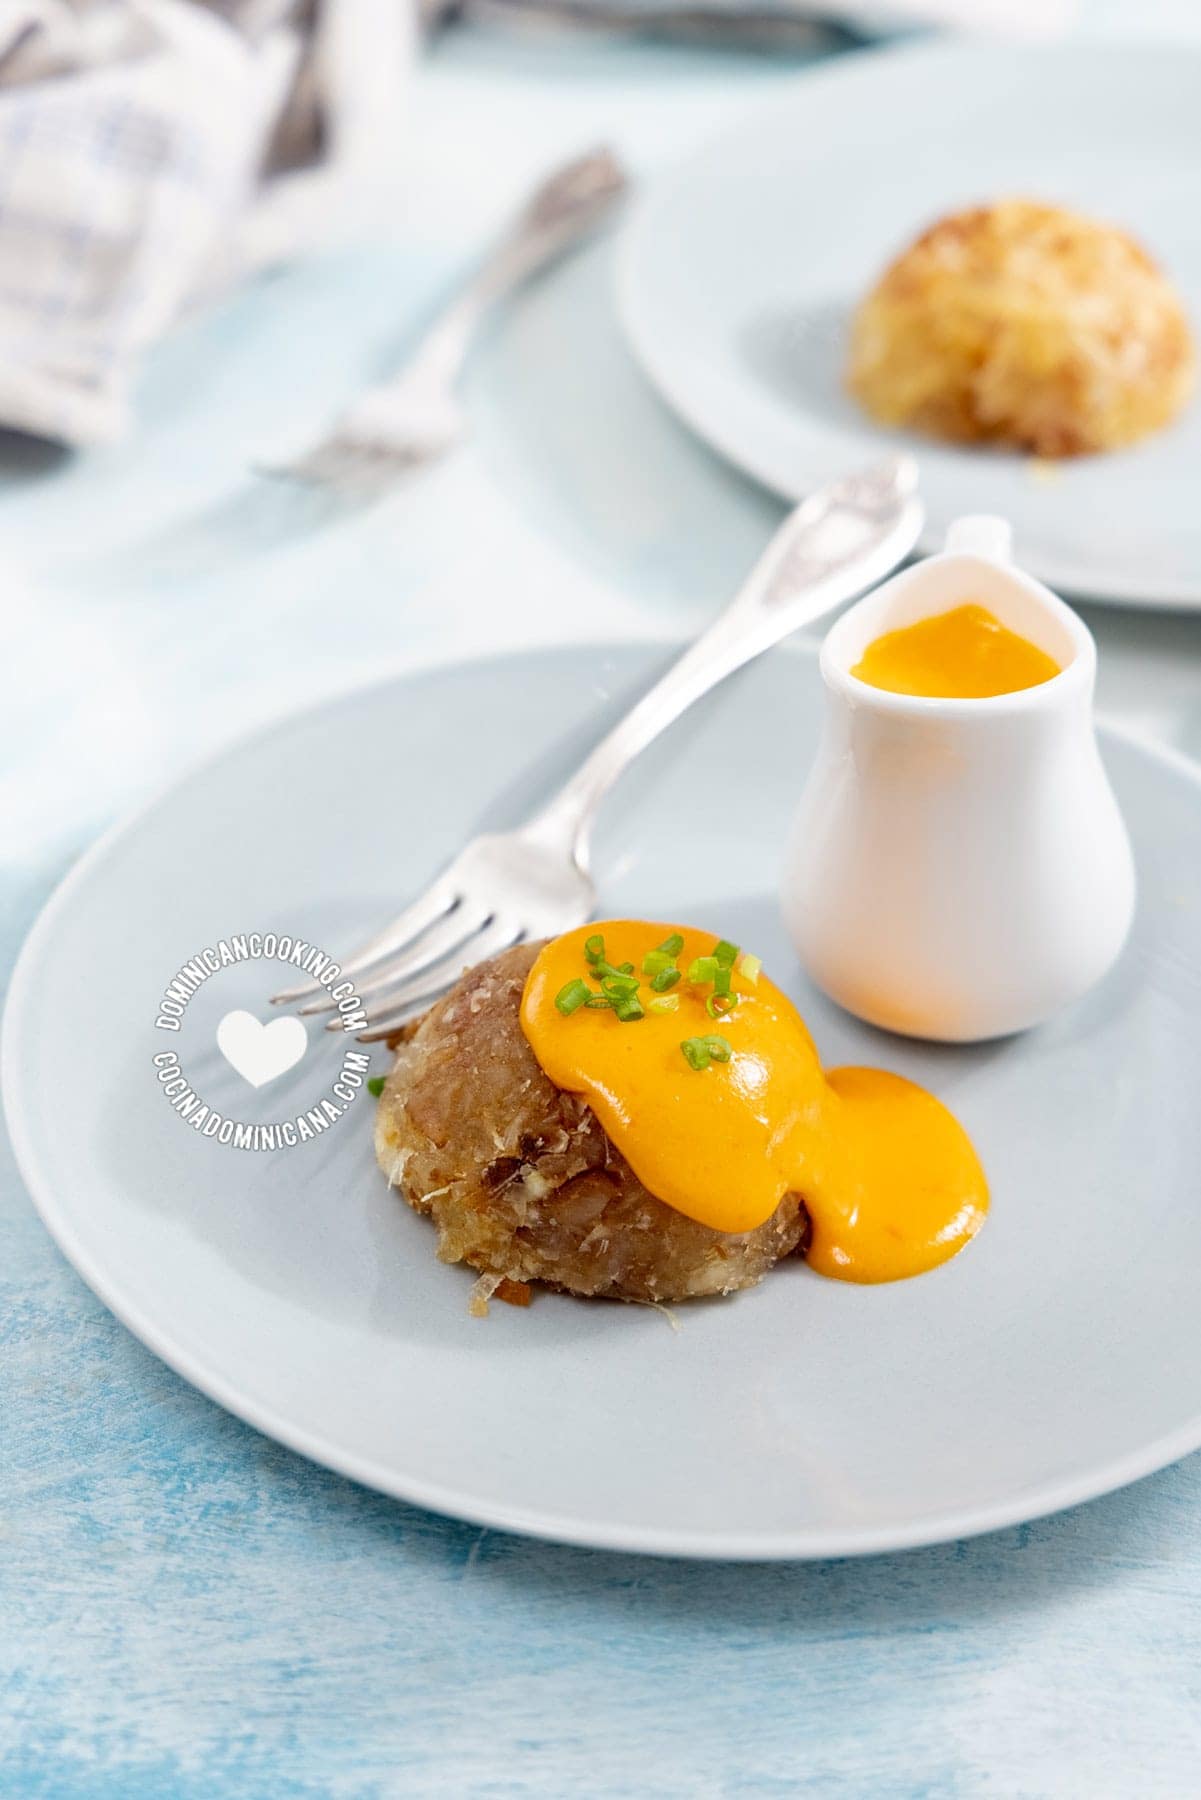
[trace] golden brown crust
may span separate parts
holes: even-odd
[[[468,972],[400,1047],[378,1107],[375,1142],[381,1168],[413,1208],[434,1220],[441,1260],[466,1263],[491,1279],[516,1283],[540,1282],[583,1295],[656,1302],[724,1293],[756,1283],[777,1259],[799,1247],[809,1222],[799,1197],[787,1195],[771,1219],[751,1234],[723,1234],[683,1216],[647,1192],[582,1099],[556,1088],[539,1066],[520,1026],[519,1009],[525,979],[541,945],[519,946]]]
[[[867,410],[887,424],[909,426],[946,440],[1005,444],[1051,458],[1108,450],[1133,442],[1165,425],[1185,404],[1195,379],[1195,351],[1187,317],[1173,288],[1144,250],[1121,231],[1064,210],[1024,200],[1009,200],[948,216],[930,227],[887,270],[854,316],[847,384]]]

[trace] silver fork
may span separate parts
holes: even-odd
[[[465,285],[425,332],[399,374],[363,393],[335,423],[329,435],[313,449],[291,463],[263,467],[262,472],[335,489],[350,497],[371,495],[406,473],[445,455],[466,433],[466,418],[456,398],[456,387],[480,325],[492,305],[595,228],[627,189],[628,179],[612,151],[600,147],[559,168],[535,190],[511,226]]]
[[[717,683],[785,637],[868,588],[893,570],[914,546],[923,520],[913,460],[905,457],[834,482],[799,505],[782,524],[734,600],[596,747],[573,776],[527,823],[513,831],[474,837],[416,901],[342,963],[341,975],[355,981],[369,1024],[360,1041],[382,1041],[423,1010],[469,966],[526,939],[555,935],[584,922],[593,912],[596,895],[589,864],[591,832],[600,802],[636,755]],[[306,1015],[334,1009],[335,1003],[318,983],[309,983],[274,995],[276,1005],[303,1000]]]

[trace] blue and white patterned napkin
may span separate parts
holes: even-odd
[[[0,10],[0,423],[75,445],[119,436],[127,421],[129,384],[141,353],[191,301],[258,265],[285,256],[321,235],[362,165],[395,153],[407,59],[406,9],[395,0],[4,0]]]

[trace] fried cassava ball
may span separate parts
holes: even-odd
[[[438,1257],[479,1270],[477,1311],[496,1284],[542,1283],[580,1295],[657,1302],[723,1294],[757,1283],[776,1260],[805,1245],[809,1219],[800,1197],[788,1194],[767,1222],[746,1234],[725,1234],[685,1217],[648,1193],[582,1098],[557,1088],[539,1066],[521,1028],[519,1013],[524,982],[542,944],[522,945],[470,970],[401,1043],[378,1106],[375,1140],[379,1165],[415,1210],[430,1217],[438,1233]]]

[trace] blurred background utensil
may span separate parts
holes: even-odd
[[[636,756],[710,689],[767,649],[859,594],[891,572],[913,550],[923,521],[915,463],[907,455],[838,480],[812,494],[786,518],[731,603],[604,738],[558,792],[525,825],[505,833],[485,833],[471,840],[424,894],[342,963],[341,974],[354,980],[370,1024],[360,1041],[378,1041],[390,1036],[456,980],[464,968],[524,940],[556,934],[584,922],[595,908],[595,891],[589,867],[591,830],[603,799]],[[319,984],[308,982],[272,997],[278,1005],[305,999],[304,1013],[330,1011],[337,1005]]]
[[[363,393],[335,423],[327,437],[293,462],[268,467],[262,472],[335,489],[351,497],[369,497],[405,474],[441,457],[465,434],[466,421],[456,395],[458,381],[478,331],[492,305],[594,230],[610,213],[629,187],[626,174],[613,151],[601,146],[566,163],[539,184],[505,234],[420,339],[411,357],[395,376]]]
[[[531,38],[574,29],[600,34],[650,38],[696,46],[784,54],[850,45],[879,36],[942,28],[1000,38],[1025,39],[1050,38],[1066,30],[1076,15],[1080,0],[419,0],[419,17],[428,36],[458,22],[507,30]]]
[[[644,0],[422,0],[420,15],[424,29],[431,35],[461,20],[531,36],[567,29],[645,37],[714,48],[737,47],[770,53],[812,49],[824,43],[855,42],[855,35],[793,6],[766,4],[646,4]]]

